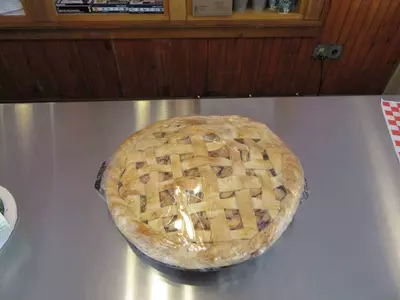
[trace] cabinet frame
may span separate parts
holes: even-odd
[[[113,38],[119,39],[140,38],[190,38],[235,37],[315,37],[319,35],[329,9],[331,0],[302,0],[300,7],[297,12],[285,15],[276,13],[254,13],[243,16],[236,13],[231,17],[193,17],[191,11],[192,0],[164,0],[164,14],[145,14],[141,15],[127,14],[57,14],[54,0],[22,0],[25,16],[0,16],[0,39],[44,39],[48,38],[69,39],[78,39]]]

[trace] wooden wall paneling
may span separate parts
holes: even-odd
[[[265,38],[263,44],[263,49],[260,62],[256,87],[256,94],[262,96],[271,95],[274,93],[273,88],[274,77],[275,75],[279,60],[280,53],[280,49],[282,40],[281,38],[275,38],[271,39],[269,38]]]
[[[335,43],[345,45],[345,53],[351,51],[351,44],[355,39],[355,37],[349,38],[350,33],[354,34],[357,31],[351,30],[355,24],[358,20],[363,19],[363,15],[360,9],[360,3],[365,5],[362,7],[367,7],[369,0],[355,0],[350,3],[347,12],[346,17],[341,25],[341,30],[339,36],[331,38],[336,38]],[[330,70],[336,71],[338,65],[342,64],[344,60],[345,56],[340,59],[342,60],[330,61],[324,61],[323,80],[323,85],[327,80],[326,75],[329,69]],[[322,86],[321,91],[322,93],[324,90],[324,86]]]
[[[173,96],[173,80],[172,62],[171,58],[172,54],[172,46],[173,40],[165,39],[153,41],[154,45],[153,49],[154,51],[154,57],[155,69],[157,70],[156,74],[157,94],[161,97],[169,97]]]
[[[323,31],[322,36],[328,32],[330,37],[329,39],[331,43],[336,43],[339,37],[349,9],[352,1],[346,0],[339,0],[338,4],[340,5],[339,10],[335,18],[333,26],[332,26],[328,28],[324,27]],[[337,1],[333,0],[332,2],[334,3]],[[329,15],[328,18],[329,20]]]
[[[303,16],[306,12],[308,5],[309,5],[309,1],[300,1],[300,5],[299,10],[300,14],[303,14]]]
[[[299,50],[295,60],[291,74],[289,80],[288,78],[287,94],[291,95],[295,95],[298,93],[299,95],[303,94],[304,87],[308,80],[307,75],[312,64],[313,64],[312,57],[312,52],[315,45],[316,39],[302,38],[300,42]]]
[[[276,73],[274,77],[273,88],[275,94],[284,95],[289,95],[289,91],[290,79],[295,64],[299,49],[300,43],[300,39],[294,38],[295,39],[282,38],[281,48],[278,67]],[[312,61],[310,56],[305,60],[309,63]]]
[[[276,82],[276,76],[279,66],[280,59],[282,56],[283,49],[284,45],[282,45],[283,39],[284,38],[275,38],[271,55],[269,63],[270,63],[269,70],[267,74],[268,81],[267,83],[269,91],[269,95],[277,96],[276,83],[274,86],[274,82]]]
[[[350,32],[354,32],[353,27],[356,17],[362,15],[362,12],[359,12],[359,10],[361,3],[365,3],[369,1],[367,0],[353,0],[350,5],[345,21],[342,25],[342,29],[337,41],[338,44],[346,44],[347,41],[349,36]]]
[[[336,35],[329,36],[329,34],[325,35],[327,42],[330,38],[331,43],[341,42],[345,44],[342,56],[339,60],[331,61],[326,61],[324,64],[328,67],[324,75],[324,83],[322,88],[322,92],[328,94],[335,93],[335,85],[338,80],[338,76],[344,76],[340,71],[342,68],[346,68],[353,64],[356,45],[360,37],[366,34],[369,22],[372,22],[374,15],[372,12],[371,7],[373,0],[367,0],[362,2],[357,11],[353,8],[353,15],[355,11],[356,18],[351,23],[344,21],[345,25],[354,29],[349,34],[347,30],[344,31],[344,35],[339,35],[337,38]],[[343,89],[336,91],[343,93]],[[360,49],[356,51],[362,50]]]
[[[370,54],[371,49],[377,34],[380,25],[385,17],[388,8],[390,4],[391,0],[382,0],[377,10],[373,20],[370,24],[368,31],[361,45],[360,51],[357,54],[352,62],[351,66],[347,66],[349,67],[348,73],[343,73],[343,76],[340,77],[341,81],[337,81],[336,84],[340,84],[344,86],[344,92],[349,93],[356,90],[363,94],[367,94],[371,93],[369,83],[369,79],[363,80],[365,77],[362,69],[365,61]],[[363,74],[363,76],[354,77],[350,78],[350,74],[356,74],[358,75]],[[353,52],[358,50],[353,49]],[[352,78],[358,80],[351,80]]]
[[[113,42],[120,79],[122,95],[124,97],[130,98],[134,98],[144,96],[142,93],[139,81],[138,70],[137,66],[138,64],[138,58],[134,55],[133,44],[135,43],[130,40],[115,40]]]
[[[330,2],[330,8],[323,31],[319,39],[319,43],[324,44],[329,44],[335,42],[333,37],[339,32],[340,26],[338,26],[337,20],[343,5],[342,4],[342,0],[336,0]],[[336,65],[338,61],[324,61],[323,78],[323,82],[322,91],[325,92],[325,84],[326,80],[325,79],[328,72],[331,69]],[[370,0],[365,0],[368,1]]]
[[[44,51],[44,47],[48,43],[41,41],[26,41],[21,44],[25,50],[26,57],[28,65],[36,81],[36,86],[40,93],[40,98],[59,98],[58,85],[49,67],[48,61],[45,55]]]
[[[390,44],[394,34],[396,34],[397,29],[400,22],[400,1],[391,1],[374,39],[368,55],[365,60],[361,69],[364,78],[368,78],[368,83],[371,93],[382,93],[382,84],[378,85],[377,86],[378,78],[383,76],[388,78],[394,70],[389,69],[385,70],[379,67],[385,64],[382,59],[385,55],[386,50]]]
[[[337,21],[338,16],[342,7],[341,3],[342,3],[343,0],[334,0],[336,1],[331,1],[330,10],[327,17],[322,33],[320,37],[320,42],[323,43],[329,43],[331,42],[330,38],[333,30],[335,29],[338,30],[337,27],[339,27]]]
[[[321,75],[321,64],[322,62],[318,60],[311,60],[310,67],[308,72],[306,76],[307,78],[305,85],[304,84],[302,95],[308,95],[306,96],[314,95],[318,95],[319,88]],[[325,71],[323,70],[327,67],[325,62],[324,61],[322,71],[323,72]],[[321,94],[323,94],[322,91],[322,87],[321,90]]]
[[[194,39],[190,41],[190,61],[189,66],[191,79],[190,82],[190,96],[201,96],[205,95],[206,91],[208,71],[208,39]]]
[[[0,58],[0,103],[4,101],[11,101],[20,98],[18,94],[16,94],[17,88],[17,84],[9,74],[8,70],[8,66],[4,63],[3,59]]]
[[[48,67],[57,85],[60,98],[72,99],[81,98],[88,98],[91,96],[89,87],[87,81],[87,75],[82,67],[81,61],[74,42],[69,41],[40,41],[43,51],[44,59],[47,61]]]
[[[245,39],[228,39],[226,42],[226,49],[224,66],[223,73],[224,74],[223,81],[223,86],[224,94],[229,97],[233,97],[239,95],[239,85],[242,74],[242,66],[244,58]],[[260,39],[260,43],[262,43],[262,39]],[[247,75],[247,73],[244,74]]]
[[[12,66],[5,56],[3,55],[2,50],[2,44],[4,43],[0,43],[0,96],[2,100],[5,100],[20,99],[21,97],[20,93],[19,95],[18,83],[10,71],[10,69]]]
[[[262,39],[246,39],[244,42],[243,57],[241,67],[241,74],[239,84],[239,88],[237,94],[239,96],[248,96],[249,94],[253,94],[256,86],[257,79],[260,63],[262,51],[263,43]]]
[[[378,1],[372,0],[369,6],[369,10],[364,14],[365,18],[364,25],[362,26],[367,26],[369,30],[365,30],[365,28],[360,28],[361,35],[356,35],[357,33],[353,30],[354,42],[349,40],[348,56],[344,56],[341,67],[345,66],[348,70],[348,74],[343,74],[340,76],[336,76],[332,84],[332,88],[335,85],[339,85],[342,93],[348,93],[348,90],[354,88],[355,86],[359,86],[359,81],[362,79],[360,75],[360,70],[362,66],[363,60],[368,54],[365,45],[366,41],[371,38],[371,34],[373,29],[371,27],[377,16],[377,12],[382,6],[384,0]],[[368,94],[368,87],[364,87],[363,93]],[[357,51],[357,54],[353,53]]]
[[[155,98],[159,95],[158,92],[158,78],[157,61],[155,57],[155,53],[154,48],[157,44],[157,42],[152,40],[133,40],[134,45],[133,48],[135,57],[137,57],[137,66],[141,90],[141,94],[145,97],[150,98]]]
[[[322,14],[323,9],[325,4],[331,0],[312,0],[307,7],[305,14],[304,19],[309,20],[319,20]]]
[[[306,78],[306,79],[302,88],[301,96],[302,95],[317,95],[319,90],[319,86],[321,81],[321,64],[322,62],[318,60],[314,60],[311,58],[308,59],[309,63],[308,72],[303,74]],[[319,43],[317,39],[311,39],[309,42],[313,44],[313,48],[315,45]],[[322,72],[327,67],[326,62],[326,60],[323,64],[323,67]]]
[[[4,42],[0,44],[1,54],[7,66],[8,73],[13,79],[16,84],[17,89],[15,94],[18,94],[20,99],[41,98],[42,94],[41,93],[42,91],[40,87],[37,83],[34,74],[32,74],[22,43]]]
[[[189,95],[190,85],[190,68],[189,70],[190,62],[189,49],[190,40],[186,39],[181,39],[177,40],[171,40],[171,70],[173,81],[172,92],[172,96],[179,97],[184,97]],[[195,53],[191,54],[195,56]]]
[[[121,92],[119,74],[113,47],[111,40],[99,41],[83,41],[75,41],[79,53],[82,65],[87,77],[91,92],[94,97],[105,98],[117,98],[121,96]]]
[[[400,61],[400,20],[398,17],[392,24],[391,22],[390,28],[382,45],[382,51],[379,58],[379,62],[378,62],[374,72],[374,77],[371,79],[372,83],[372,89],[374,93],[379,93],[385,86],[395,70]],[[398,16],[400,13],[400,4],[399,6],[394,16]]]
[[[120,72],[121,84],[124,96],[136,98],[139,97],[168,97],[172,96],[172,87],[171,52],[171,45],[172,41],[168,39],[160,39],[156,40],[142,40],[144,41],[133,40],[124,41],[118,40],[114,41],[116,55]]]
[[[205,95],[212,96],[225,96],[224,85],[224,74],[225,64],[224,66],[226,51],[226,39],[210,39],[208,43],[208,61],[207,94]]]

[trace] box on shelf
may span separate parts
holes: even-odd
[[[57,13],[87,13],[91,12],[94,13],[122,13],[145,14],[164,14],[163,0],[149,0],[145,1],[141,0],[56,0],[56,5]]]
[[[233,6],[232,0],[193,0],[193,12],[192,10],[193,16],[228,16],[232,15],[232,4]]]
[[[57,0],[56,3],[56,7],[57,13],[61,14],[70,13],[87,13],[91,12],[91,6],[92,0]]]
[[[129,6],[129,11],[130,13],[139,14],[144,14],[148,13],[155,14],[160,14],[164,13],[163,0],[149,0],[145,1],[137,0],[131,0]]]
[[[129,0],[93,0],[92,7],[92,12],[95,13],[127,13],[128,11]]]

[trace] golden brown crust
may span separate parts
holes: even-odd
[[[125,237],[147,255],[159,261],[187,269],[214,268],[239,263],[263,252],[276,241],[291,221],[296,210],[304,187],[304,175],[299,161],[280,139],[265,125],[240,116],[215,116],[211,117],[191,116],[171,119],[157,122],[134,134],[124,141],[109,164],[106,183],[106,192],[109,209],[116,224]]]

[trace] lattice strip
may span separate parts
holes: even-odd
[[[261,147],[250,138],[246,138],[245,140],[244,138],[244,142],[247,146],[249,148],[251,159],[249,163],[251,164],[254,161],[259,162],[264,159],[261,153],[262,151],[262,147]],[[252,167],[247,167],[246,165],[246,168],[250,168]]]
[[[261,184],[260,181],[257,177],[253,176],[240,175],[238,176],[234,176],[223,178],[218,178],[218,184],[219,190],[220,192],[235,191],[243,189],[252,189],[261,188]]]
[[[245,168],[242,160],[241,155],[239,151],[235,150],[235,148],[230,148],[230,158],[232,161],[232,167],[234,176],[245,176],[246,172],[245,173]],[[234,191],[234,189],[231,190]],[[242,150],[245,151],[247,150]]]
[[[194,151],[193,151],[195,156],[208,156],[208,150],[205,142],[203,136],[197,135],[193,135],[195,136],[191,136],[191,139]]]
[[[271,161],[273,166],[277,173],[282,174],[282,155],[279,149],[273,148],[269,148],[268,151],[269,158]]]
[[[189,159],[182,162],[182,169],[184,170],[189,169],[196,168],[207,165],[212,166],[232,166],[232,162],[231,160],[220,157],[219,157],[198,156],[191,159]]]
[[[202,185],[205,197],[204,199],[212,208],[217,207],[216,203],[219,199],[219,191],[217,182],[217,178],[210,166],[207,166],[198,168],[202,177]],[[212,237],[214,241],[226,241],[231,239],[230,231],[225,215],[224,209],[213,209],[212,216],[206,215],[209,217],[210,224],[212,233]],[[207,215],[208,214],[211,211],[207,211]]]
[[[261,170],[254,170],[255,174],[263,180],[264,180],[268,183],[264,183],[264,187],[269,187],[269,189],[271,192],[270,188],[275,189],[283,184],[283,182],[280,176],[271,177],[267,171]]]
[[[174,154],[176,155],[170,155],[171,161],[173,177],[175,178],[179,178],[182,177],[182,172],[180,159],[179,155]]]
[[[238,209],[237,203],[236,202],[236,198],[232,197],[233,198],[221,199],[211,202],[207,201],[203,201],[198,203],[194,203],[190,205],[190,209],[191,213],[197,213],[202,211],[206,211],[209,218],[214,216],[213,209]],[[217,197],[218,199],[218,194]]]
[[[179,144],[180,145],[170,144],[164,144],[155,150],[156,152],[157,157],[160,156],[170,155],[174,154],[178,154],[193,153],[193,145],[189,144],[185,145]]]
[[[256,232],[257,228],[257,222],[254,213],[252,205],[251,197],[250,193],[248,189],[242,189],[244,190],[236,191],[235,193],[237,202],[241,216],[243,224],[244,227],[254,229]]]
[[[144,175],[153,172],[171,172],[172,170],[172,169],[171,165],[154,164],[150,165],[147,165],[139,169],[133,171],[140,177]]]
[[[127,157],[125,164],[125,166],[132,164],[135,164],[136,162],[140,162],[145,160],[144,153],[143,151],[136,151],[138,152],[134,152],[128,156]]]
[[[147,210],[150,210],[155,209],[160,207],[160,202],[158,186],[159,186],[159,175],[158,171],[153,171],[151,172],[150,173],[150,178],[148,182],[145,186],[147,205]],[[148,148],[145,152],[145,156],[147,164],[150,165],[156,164],[156,158],[155,153],[153,148]]]
[[[138,195],[128,195],[126,198],[126,202],[129,207],[131,212],[132,212],[134,217],[138,219],[140,218],[141,209],[140,206],[140,196]]]
[[[262,160],[258,159],[259,160],[252,160],[244,163],[244,167],[247,169],[264,170],[268,170],[271,166],[269,162],[267,161]],[[251,153],[250,155],[252,155]]]

